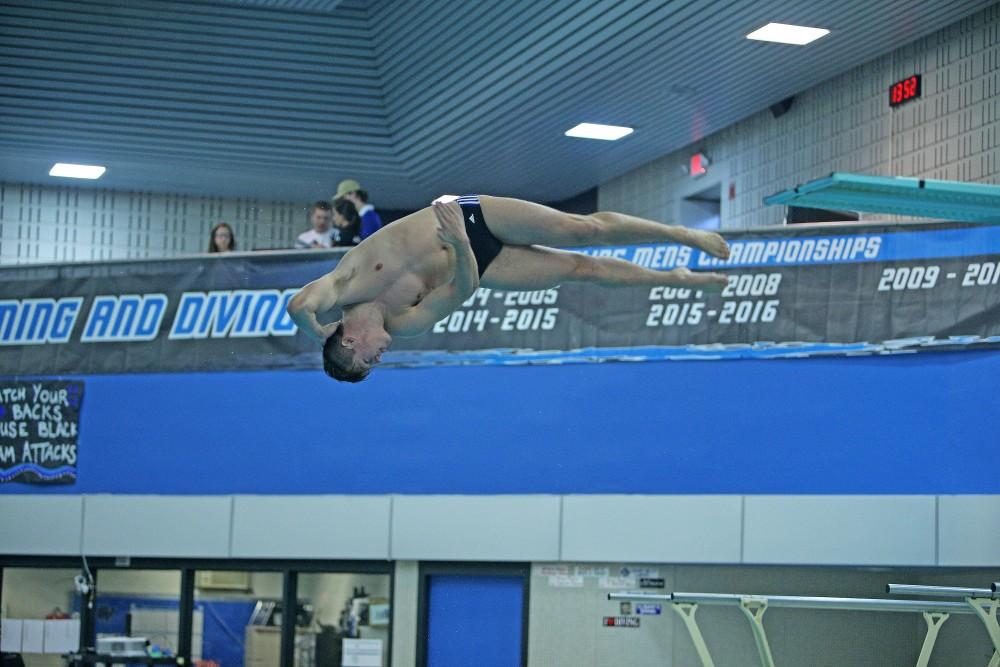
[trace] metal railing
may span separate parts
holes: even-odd
[[[695,617],[699,605],[737,606],[750,623],[762,667],[775,667],[774,661],[763,624],[763,615],[769,607],[784,608],[881,612],[921,613],[928,626],[916,667],[927,667],[941,626],[953,614],[975,614],[984,625],[995,650],[987,667],[1000,667],[1000,626],[997,619],[997,609],[1000,604],[1000,582],[994,582],[990,588],[973,588],[888,584],[887,593],[894,595],[959,598],[963,601],[848,598],[675,592],[671,593],[625,592],[607,594],[609,600],[652,601],[668,601],[684,623],[695,647],[703,667],[715,667]]]

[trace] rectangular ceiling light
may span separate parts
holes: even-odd
[[[747,39],[797,45],[803,45],[808,44],[828,34],[830,31],[826,29],[808,27],[777,23],[770,23],[747,35]]]
[[[64,163],[56,163],[50,170],[49,175],[53,176],[86,179],[96,179],[102,176],[105,172],[106,168],[102,166],[72,164]]]
[[[617,126],[587,123],[581,123],[573,128],[565,132],[565,136],[606,140],[617,140],[633,132],[633,128]]]

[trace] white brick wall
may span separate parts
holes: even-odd
[[[1000,184],[1000,3],[929,36],[796,95],[792,110],[776,120],[767,109],[703,140],[640,167],[599,187],[599,207],[669,222],[677,220],[680,199],[717,182],[722,186],[722,228],[739,229],[782,223],[785,207],[763,206],[763,197],[836,171]],[[893,110],[888,105],[888,86],[917,72],[922,75],[922,97]],[[713,160],[708,174],[695,181],[680,171],[692,153],[701,150]],[[728,198],[730,184],[735,185],[735,199]],[[863,215],[863,219],[884,219],[888,216]]]
[[[308,203],[287,202],[87,189],[72,187],[51,187],[14,183],[0,183],[0,265],[137,258],[157,258],[202,253],[207,250],[210,230],[218,222],[225,221],[234,228],[239,250],[291,248],[298,233],[309,228],[307,217]]]

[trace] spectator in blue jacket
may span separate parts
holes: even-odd
[[[339,183],[334,199],[345,199],[353,203],[361,219],[360,239],[365,239],[382,227],[382,220],[369,200],[368,194],[356,180],[348,179]]]

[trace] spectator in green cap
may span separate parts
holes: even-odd
[[[334,199],[335,208],[338,200],[345,200],[351,202],[354,206],[361,220],[360,231],[360,236],[362,240],[373,234],[382,227],[382,220],[369,200],[368,194],[357,180],[347,179],[339,183]]]

